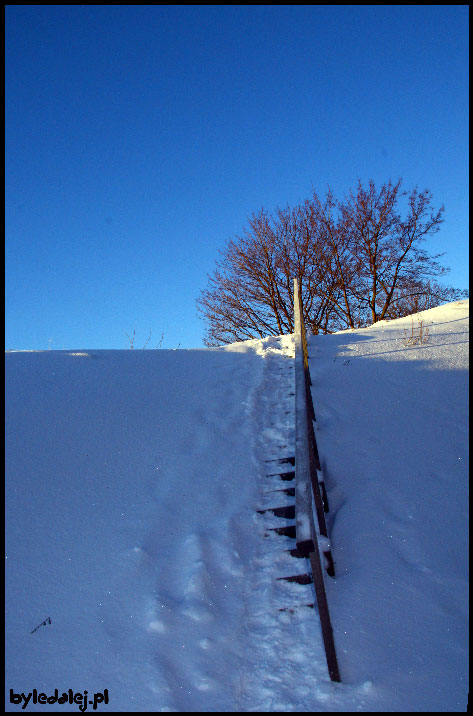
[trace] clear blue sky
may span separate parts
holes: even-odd
[[[404,188],[430,188],[436,206],[445,205],[445,223],[431,244],[434,251],[447,251],[441,262],[453,269],[446,282],[466,289],[468,280],[468,6],[452,6],[130,6],[11,5],[6,7],[6,349],[37,349],[58,348],[129,348],[127,334],[136,330],[135,348],[142,347],[152,329],[149,347],[155,347],[164,332],[162,348],[201,347],[204,325],[196,314],[195,302],[227,239],[242,231],[252,211],[305,200],[313,189],[324,194],[329,184],[340,198],[360,180],[404,179]]]

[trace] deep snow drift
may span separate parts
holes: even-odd
[[[309,338],[310,360],[319,445],[331,509],[329,521],[337,575],[326,584],[343,684],[333,684],[328,677],[317,615],[312,586],[287,583],[277,577],[308,571],[308,564],[289,555],[292,541],[269,530],[291,522],[257,510],[294,503],[281,489],[291,484],[267,475],[283,470],[267,460],[293,453],[293,345],[291,336],[235,344],[224,349],[185,351],[54,351],[6,353],[6,711],[22,709],[10,701],[10,693],[88,691],[88,699],[107,689],[110,703],[100,703],[96,711],[465,711],[467,695],[467,447],[468,301],[462,301],[404,319],[361,330]],[[76,710],[80,705],[31,703],[26,711]],[[421,319],[428,340],[415,346],[410,333],[418,334]]]

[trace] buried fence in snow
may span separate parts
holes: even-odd
[[[301,292],[298,279],[294,279],[295,354],[295,495],[296,545],[298,551],[308,557],[310,561],[328,668],[331,680],[341,682],[338,666],[325,587],[322,560],[327,574],[333,577],[335,573],[324,513],[328,511],[328,502],[323,479],[313,424],[315,417],[310,386],[311,382],[308,361],[307,341],[303,316]],[[315,525],[313,503],[317,519],[318,529]]]

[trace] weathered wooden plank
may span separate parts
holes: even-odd
[[[332,681],[340,682],[341,680],[338,665],[328,604],[324,585],[323,576],[319,553],[313,551],[309,556],[310,559],[319,615],[329,674]]]
[[[299,550],[313,551],[316,547],[315,529],[312,508],[312,498],[310,480],[310,456],[307,420],[306,388],[304,366],[304,355],[302,335],[302,318],[300,310],[299,289],[298,280],[294,278],[295,368],[295,466],[296,518],[296,543]]]

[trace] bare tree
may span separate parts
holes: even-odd
[[[420,281],[404,282],[397,289],[386,313],[384,318],[393,319],[417,313],[440,305],[443,303],[456,301],[468,298],[469,294],[468,290],[462,290],[449,286],[445,286],[431,280],[424,282]]]
[[[209,280],[208,288],[203,291],[198,301],[198,307],[209,323],[206,345],[214,345],[268,335],[276,335],[293,330],[290,307],[286,306],[284,293],[278,282],[278,243],[269,218],[265,212],[251,216],[248,227],[241,236],[229,241],[217,264],[217,268]]]
[[[416,188],[409,193],[400,191],[401,183],[401,179],[395,184],[385,182],[378,193],[372,180],[366,190],[359,182],[356,196],[351,193],[348,200],[341,203],[340,208],[343,224],[343,230],[351,242],[351,250],[356,257],[358,286],[354,293],[360,303],[369,313],[370,322],[374,323],[385,318],[396,291],[407,283],[445,274],[447,270],[441,267],[436,261],[442,254],[431,256],[422,247],[422,242],[438,231],[442,222],[443,206],[437,211],[431,208],[432,194],[427,190],[420,192]],[[403,220],[397,210],[398,201],[401,197],[407,197],[407,216]]]
[[[314,224],[310,204],[297,207],[278,209],[273,217],[263,210],[252,216],[243,234],[228,242],[213,274],[209,277],[208,286],[201,294],[197,302],[198,309],[207,321],[206,345],[214,345],[252,338],[293,332],[293,277],[300,277],[303,288],[303,307],[307,325],[316,333],[327,321],[326,314],[331,306],[331,286],[334,282],[332,276],[324,270],[322,246],[314,234]],[[318,252],[319,260],[315,260],[314,252]]]
[[[293,332],[292,280],[296,277],[301,281],[304,318],[313,333],[365,326],[383,319],[408,314],[410,306],[442,302],[442,295],[461,295],[452,288],[442,290],[430,280],[447,272],[436,260],[442,255],[430,255],[424,247],[425,240],[438,231],[443,220],[443,207],[436,211],[431,205],[432,196],[429,190],[402,192],[400,179],[396,184],[385,182],[378,192],[372,180],[365,189],[359,181],[356,193],[351,192],[343,201],[337,201],[330,189],[323,201],[315,194],[301,205],[278,209],[271,215],[263,209],[252,216],[242,234],[230,240],[222,251],[216,268],[196,303],[207,324],[206,344],[210,346]],[[398,204],[404,203],[404,219]]]

